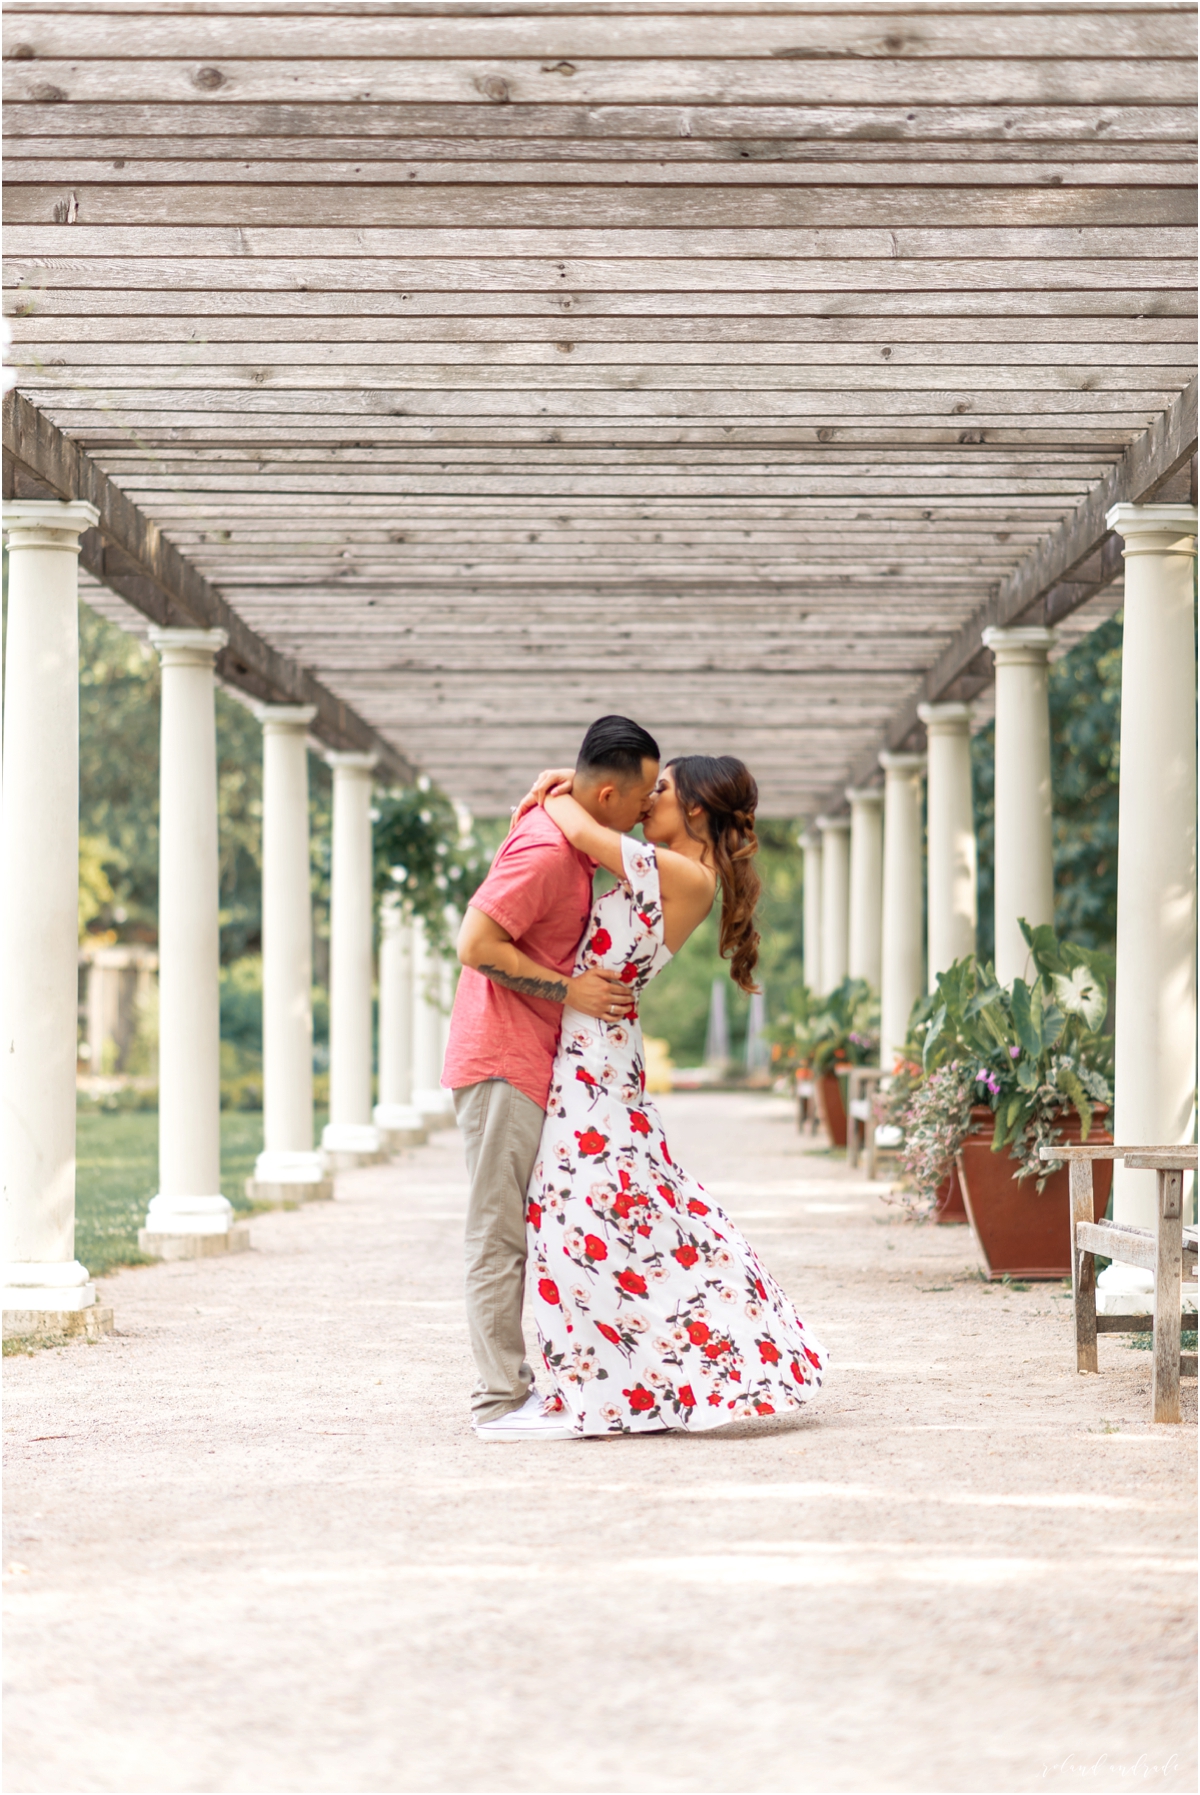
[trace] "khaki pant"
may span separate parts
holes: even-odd
[[[535,1376],[526,1360],[522,1320],[526,1262],[526,1196],[541,1137],[545,1113],[536,1103],[503,1080],[490,1080],[454,1090],[455,1111],[464,1138],[470,1185],[466,1232],[466,1299],[469,1336],[480,1380],[471,1397],[475,1420],[494,1420],[524,1404]]]

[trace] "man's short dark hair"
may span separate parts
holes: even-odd
[[[660,760],[660,750],[654,738],[642,727],[622,716],[611,715],[600,718],[589,727],[579,751],[576,770],[581,773],[612,773],[623,779],[635,777],[641,774],[644,760]]]

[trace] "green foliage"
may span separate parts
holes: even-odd
[[[1112,1040],[1103,1031],[1113,966],[1110,955],[1059,940],[1049,926],[1031,928],[1022,920],[1034,975],[1031,983],[1017,978],[1008,989],[998,985],[993,966],[968,956],[937,977],[936,991],[915,1005],[905,1054],[924,1080],[943,1067],[966,1068],[975,1103],[986,1104],[995,1112],[994,1152],[1010,1149],[1021,1165],[1019,1177],[1037,1176],[1040,1190],[1052,1168],[1040,1159],[1039,1149],[1058,1139],[1057,1125],[1070,1108],[1079,1115],[1082,1139],[1089,1135],[1095,1103],[1111,1104]],[[903,1116],[895,1116],[908,1129],[921,1105],[914,1097]]]
[[[445,951],[451,946],[445,908],[451,904],[460,915],[488,870],[491,856],[474,828],[462,827],[451,801],[425,778],[414,786],[390,791],[378,798],[373,835],[376,891],[379,896],[399,890],[412,912],[423,919],[434,942]]]
[[[1120,704],[1123,620],[1119,614],[1098,627],[1050,669],[1049,686],[1054,823],[1055,925],[1058,935],[1086,947],[1110,950],[1115,946]],[[994,956],[994,725],[990,724],[972,740],[972,761],[978,853],[979,955],[983,962]]]
[[[809,1064],[818,1076],[831,1071],[838,1065],[864,1065],[877,1063],[879,1048],[879,1001],[865,981],[847,978],[830,994],[815,998],[803,988],[794,996],[792,1025],[799,1063]]]

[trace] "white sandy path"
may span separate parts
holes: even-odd
[[[445,1133],[397,1163],[342,1178],[335,1203],[255,1219],[253,1253],[227,1261],[136,1269],[104,1280],[118,1337],[7,1361],[7,1789],[15,1792],[568,1791],[1019,1791],[1048,1788],[1194,1790],[1194,1383],[1184,1427],[1153,1429],[1148,1420],[1149,1355],[1103,1339],[1099,1379],[1072,1372],[1068,1304],[1057,1286],[1012,1293],[980,1283],[968,1230],[913,1227],[827,1158],[802,1153],[788,1106],[770,1098],[678,1095],[662,1104],[674,1149],[743,1224],[837,1359],[825,1393],[807,1416],[700,1435],[485,1449],[470,1434],[460,1268],[464,1176],[458,1136]]]

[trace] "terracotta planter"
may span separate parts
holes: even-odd
[[[1069,1171],[1066,1165],[1053,1172],[1039,1195],[1034,1178],[1017,1183],[1017,1165],[1010,1153],[994,1154],[991,1150],[995,1117],[988,1107],[976,1107],[971,1118],[980,1128],[965,1141],[956,1161],[966,1211],[992,1280],[1007,1276],[1024,1279],[1065,1279],[1071,1276],[1069,1236]],[[1104,1217],[1112,1182],[1112,1161],[1097,1161],[1093,1163],[1095,1220]],[[1059,1127],[1064,1144],[1080,1143],[1079,1118],[1072,1112]],[[1105,1144],[1113,1139],[1094,1121],[1088,1143]],[[1097,1120],[1106,1112],[1096,1109]]]
[[[835,1147],[845,1147],[847,1143],[847,1118],[840,1080],[835,1072],[828,1072],[815,1079],[818,1111],[831,1143]]]
[[[951,1168],[938,1190],[933,1218],[936,1224],[967,1224],[968,1218],[962,1195],[961,1184],[956,1166]]]

